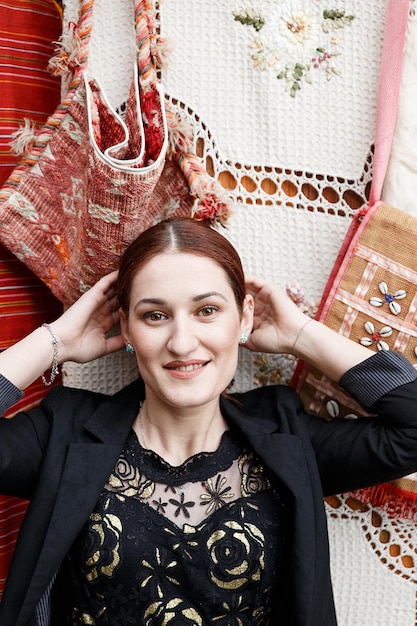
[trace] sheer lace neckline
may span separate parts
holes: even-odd
[[[243,442],[237,434],[238,433],[227,430],[223,433],[219,446],[216,450],[211,452],[203,451],[191,456],[179,465],[173,466],[157,453],[152,450],[143,448],[133,428],[129,434],[126,445],[131,455],[137,459],[138,464],[146,468],[147,475],[156,481],[161,480],[166,480],[168,476],[171,483],[181,484],[191,474],[197,479],[203,479],[210,474],[212,468],[213,473],[227,469],[237,457],[242,450]]]

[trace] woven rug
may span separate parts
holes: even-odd
[[[61,16],[57,3],[47,0],[14,0],[7,2],[1,2],[0,8],[0,185],[4,182],[16,164],[16,157],[12,154],[9,143],[13,134],[27,117],[33,125],[41,125],[59,101],[60,83],[47,72],[46,66],[53,51],[52,41],[57,39],[61,31]],[[48,289],[15,257],[0,245],[0,350],[7,348],[44,322],[53,319],[61,309],[60,305],[51,295]],[[0,598],[2,593],[19,528],[26,509],[26,502],[15,498],[0,496]],[[13,412],[34,406],[41,400],[46,390],[39,379],[26,390],[25,397],[13,408]],[[11,417],[13,413],[9,411],[7,415]]]

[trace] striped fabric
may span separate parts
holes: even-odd
[[[26,335],[32,330],[46,321],[52,321],[61,309],[61,305],[51,296],[49,291],[44,284],[19,261],[13,254],[0,246],[0,350],[5,349]]]
[[[59,85],[57,79],[51,76],[47,69],[47,64],[54,51],[53,41],[57,40],[61,32],[61,21],[57,4],[50,0],[11,0],[0,3],[0,182],[5,182],[17,160],[11,155],[9,144],[11,135],[21,125],[23,118],[29,118],[34,125],[40,126],[54,109],[59,100]]]
[[[27,117],[35,126],[40,126],[55,108],[60,98],[60,81],[49,74],[47,64],[53,53],[53,42],[59,38],[62,28],[60,7],[53,0],[2,0],[0,4],[0,186],[8,178],[18,159],[11,153],[9,144],[12,134]],[[0,349],[5,349],[43,323],[52,320],[60,312],[61,306],[45,286],[10,252],[0,245]],[[26,501],[0,495],[0,598],[2,593],[20,524],[26,508]],[[24,397],[13,407],[13,411],[28,408],[37,404],[46,392],[39,378],[26,392]],[[10,410],[6,415],[13,416]]]

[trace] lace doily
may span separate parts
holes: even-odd
[[[362,504],[346,495],[326,499],[326,508],[328,517],[333,583],[338,614],[344,618],[340,621],[341,626],[350,626],[358,623],[391,626],[414,626],[417,622],[416,596],[417,592],[417,532],[415,522],[395,519],[391,518],[381,511],[370,506]]]

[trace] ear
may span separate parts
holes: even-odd
[[[125,343],[126,344],[131,342],[130,339],[130,335],[128,331],[128,320],[124,311],[120,308],[119,310],[120,316],[120,320],[121,336],[122,336]]]
[[[250,294],[246,294],[243,304],[241,322],[241,332],[248,335],[251,333],[253,325],[254,305],[254,297]]]

